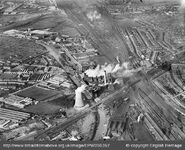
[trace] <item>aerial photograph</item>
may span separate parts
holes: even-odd
[[[180,141],[185,140],[185,0],[0,0],[0,141],[106,141]]]

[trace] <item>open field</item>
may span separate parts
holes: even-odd
[[[33,105],[26,108],[26,111],[29,112],[37,114],[42,114],[40,115],[45,114],[51,114],[56,112],[62,107],[55,105],[54,105],[50,103],[46,102],[42,102],[36,105]]]
[[[28,112],[39,114],[52,114],[58,111],[59,111],[60,108],[68,108],[68,109],[73,107],[74,103],[74,97],[73,95],[71,96],[64,96],[60,97],[48,102],[41,102],[36,105],[33,105],[26,108],[25,110]],[[47,94],[45,93],[44,93],[45,95]]]
[[[18,96],[29,97],[34,99],[38,101],[42,101],[48,99],[46,98],[51,98],[53,96],[57,95],[58,93],[54,91],[50,90],[47,90],[40,88],[33,86],[35,87],[28,88],[30,89],[23,90],[17,93]]]
[[[23,60],[29,57],[30,56],[34,56],[45,51],[45,48],[37,44],[32,41],[24,39],[20,39],[12,37],[4,36],[0,35],[0,59],[9,60],[9,58],[11,62],[11,57],[18,60]]]
[[[74,96],[72,95],[68,95],[70,96],[66,96],[60,97],[58,98],[48,102],[50,104],[63,107],[65,108],[69,108],[73,107],[74,103]]]
[[[70,36],[74,36],[79,35],[72,22],[65,13],[64,11],[60,12],[54,12],[56,11],[45,14],[39,13],[20,15],[12,15],[2,16],[0,19],[0,21],[3,26],[1,27],[0,28],[1,31],[12,30],[10,29],[26,30],[29,28],[34,29],[38,29],[40,30],[45,29],[49,29],[54,32],[57,32],[63,34],[69,34]]]

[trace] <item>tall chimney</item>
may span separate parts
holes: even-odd
[[[104,85],[108,84],[107,83],[106,71],[104,71]]]
[[[82,98],[82,94],[86,87],[86,85],[81,85],[83,86],[79,87],[75,90],[75,103],[74,107],[76,108],[80,108],[84,106],[84,103]]]
[[[183,26],[185,30],[185,7],[183,10]]]

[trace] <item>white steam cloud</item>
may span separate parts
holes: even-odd
[[[90,77],[97,77],[104,76],[105,70],[106,72],[107,73],[114,73],[120,69],[121,69],[122,65],[121,67],[118,63],[117,65],[109,64],[108,65],[106,64],[101,66],[100,65],[96,65],[98,66],[94,69],[89,69],[85,71],[85,74]]]
[[[101,14],[99,13],[95,10],[93,11],[91,11],[87,13],[87,17],[92,21],[93,21],[97,20],[101,18]]]
[[[139,71],[141,69],[129,69],[129,64],[128,62],[124,62],[122,65],[118,64],[115,65],[111,64],[106,64],[101,66],[99,65],[94,69],[89,69],[85,71],[85,74],[89,77],[97,77],[104,76],[105,71],[108,75],[109,73],[114,74],[112,75],[118,78],[121,77],[128,77],[132,76],[135,72]]]
[[[184,8],[185,8],[185,0],[181,0],[181,7]]]
[[[75,3],[83,9],[81,10],[85,10],[84,11],[90,6],[94,6],[92,5],[97,4],[105,0],[55,0],[57,4],[61,6],[62,5],[65,3]]]
[[[75,92],[80,93],[84,92],[86,87],[88,87],[86,85],[82,85],[76,89]]]

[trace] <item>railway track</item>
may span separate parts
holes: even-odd
[[[74,19],[75,23],[76,21],[78,31],[82,30],[80,28],[86,29],[84,30],[86,31],[85,35],[88,35],[88,39],[90,43],[94,46],[95,46],[96,49],[100,50],[100,53],[106,57],[109,61],[113,61],[114,57],[113,59],[112,56],[107,55],[108,51],[114,51],[115,48],[113,47],[112,46],[106,39],[106,38],[101,37],[99,34],[99,32],[98,34],[95,28],[94,30],[88,21],[87,22],[87,17],[82,14],[76,14],[73,10],[67,9],[64,10],[67,12],[71,17],[72,15],[71,19],[75,18]],[[81,24],[80,26],[79,28],[79,24]]]
[[[120,97],[120,98],[125,94],[127,93],[129,88],[126,91],[125,88],[127,87],[124,87],[120,89],[121,90],[116,91],[113,93],[104,98],[100,101],[98,102],[94,105],[90,107],[85,109],[86,110],[83,110],[75,115],[69,118],[64,122],[47,129],[39,133],[35,138],[35,140],[37,140],[41,139],[45,137],[49,134],[51,135],[53,133],[60,132],[60,131],[65,129],[76,122],[84,117],[89,113],[93,111],[93,109],[94,109],[100,105],[108,102],[109,103],[114,100]],[[130,87],[134,84],[136,83],[134,83],[129,86]]]
[[[171,120],[170,120],[164,116],[164,114],[162,113],[160,108],[153,102],[152,101],[150,97],[144,92],[140,89],[145,96],[142,96],[140,95],[145,102],[146,108],[148,111],[148,112],[155,121],[159,127],[159,128],[163,128],[164,127],[163,124],[165,122],[169,124],[170,127],[171,122],[172,124]],[[169,138],[172,138],[172,140],[175,139],[181,139],[181,140],[185,138],[185,134],[181,131],[180,130],[178,127],[178,126],[174,120],[173,123],[175,125],[173,125],[175,128],[171,130],[171,134]],[[147,98],[151,100],[149,101],[148,101],[144,98],[147,97],[149,97]],[[175,132],[176,129],[179,132]]]

